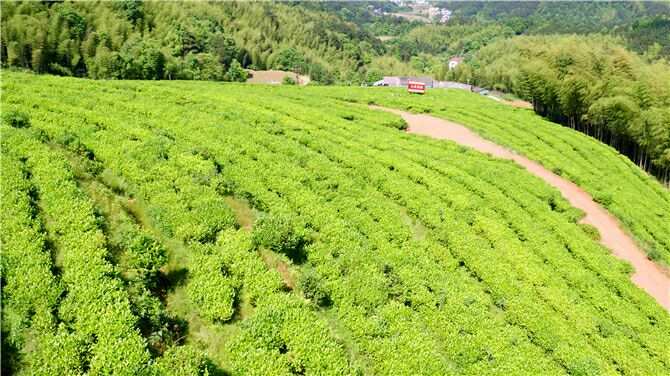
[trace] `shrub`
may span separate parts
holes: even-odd
[[[14,110],[12,110],[3,114],[2,119],[4,123],[12,127],[17,128],[26,128],[30,126],[30,122],[29,117],[26,113]]]
[[[649,260],[657,262],[661,261],[662,257],[661,253],[655,248],[653,247],[647,250],[647,256]]]
[[[403,119],[399,117],[384,123],[384,125],[393,128],[403,131],[407,129],[409,127],[408,126],[407,122]]]
[[[215,253],[211,253],[211,248],[198,247],[192,251],[197,255],[194,256],[190,273],[190,280],[187,286],[187,292],[195,308],[199,311],[201,316],[210,321],[215,322],[224,322],[229,320],[234,314],[234,306],[238,285],[238,281],[231,277],[224,260],[220,254]]]
[[[612,204],[613,200],[612,195],[608,193],[601,192],[594,195],[593,198],[594,201],[604,206],[604,207],[608,207]]]
[[[202,352],[188,345],[184,346],[174,346],[169,349],[159,358],[155,364],[155,369],[158,374],[181,376],[192,375],[209,375],[209,362]]]
[[[224,81],[239,82],[245,82],[248,77],[248,72],[243,69],[241,65],[237,60],[233,60],[230,65],[228,70],[224,76]]]
[[[127,260],[127,267],[138,271],[140,275],[146,278],[152,278],[167,261],[167,254],[165,249],[160,242],[145,234],[138,231],[134,231],[126,235],[125,243]]]
[[[292,76],[288,75],[282,79],[282,84],[287,85],[296,85],[297,83],[295,79]]]
[[[583,231],[587,234],[588,237],[596,241],[600,241],[600,234],[597,228],[589,224],[581,223],[579,225]]]
[[[330,297],[323,287],[323,282],[321,278],[314,269],[309,268],[304,271],[300,277],[298,284],[303,293],[304,297],[310,300],[315,304],[319,306],[329,306],[331,303]]]
[[[303,248],[306,242],[305,234],[301,231],[296,231],[295,221],[287,216],[281,215],[267,215],[258,219],[254,225],[254,230],[252,236],[252,240],[255,247],[266,247],[276,252],[283,253],[296,262],[300,262],[304,260]]]

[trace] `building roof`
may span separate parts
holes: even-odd
[[[384,76],[383,79],[384,82],[389,85],[400,85],[401,83],[401,77],[393,76]]]
[[[433,79],[430,77],[404,77],[402,78],[407,80],[405,81],[419,82],[428,85],[432,86],[433,82]]]
[[[406,86],[408,81],[417,82],[425,83],[428,87],[432,87],[433,83],[433,78],[425,76],[423,77],[394,76],[393,76],[385,76],[382,81],[389,86]]]

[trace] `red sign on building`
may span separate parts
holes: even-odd
[[[426,84],[421,82],[408,81],[407,88],[409,93],[411,93],[424,94],[426,89]]]

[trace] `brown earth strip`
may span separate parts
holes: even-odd
[[[538,163],[483,138],[465,126],[427,115],[407,113],[403,111],[376,106],[370,106],[370,108],[393,113],[402,117],[408,124],[407,132],[427,136],[438,139],[446,139],[502,159],[512,160],[560,191],[562,195],[571,205],[584,211],[587,215],[579,222],[593,225],[600,233],[600,243],[609,249],[617,257],[631,263],[635,270],[632,280],[636,285],[644,290],[670,312],[670,277],[668,271],[648,259],[632,238],[624,231],[615,217],[593,200],[589,194],[575,184],[553,173]]]

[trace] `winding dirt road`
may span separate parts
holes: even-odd
[[[621,227],[617,219],[601,206],[594,201],[588,193],[573,183],[555,174],[536,162],[524,157],[490,141],[484,139],[465,126],[427,115],[407,113],[403,111],[376,106],[368,106],[373,109],[381,110],[399,115],[407,122],[409,127],[406,132],[428,136],[433,138],[450,140],[463,145],[499,158],[512,160],[560,191],[562,195],[572,206],[580,209],[587,214],[580,222],[592,225],[599,231],[601,238],[600,242],[606,247],[617,257],[631,263],[635,270],[631,280],[638,286],[643,289],[670,312],[670,277],[665,270],[647,258],[645,253],[638,247],[634,241]]]

